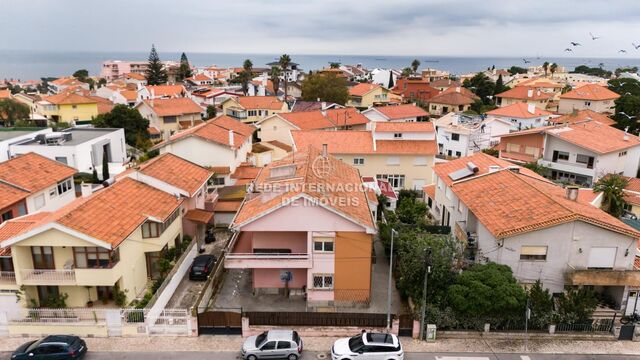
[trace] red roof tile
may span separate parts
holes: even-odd
[[[599,85],[593,84],[587,84],[559,96],[562,99],[567,99],[590,100],[595,101],[608,100],[612,100],[616,99],[621,96],[605,87]]]
[[[170,153],[165,153],[152,159],[145,163],[141,164],[139,172],[145,175],[149,176],[186,191],[192,196],[202,187],[213,174],[212,171]]]
[[[28,153],[13,158],[4,162],[0,163],[0,181],[16,186],[32,193],[40,191],[74,175],[78,171],[73,168],[35,153]]]

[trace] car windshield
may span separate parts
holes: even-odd
[[[42,339],[34,342],[28,347],[25,350],[26,353],[34,351],[43,341],[45,339]]]
[[[349,339],[349,347],[352,352],[357,352],[361,350],[364,346],[364,344],[362,340],[362,335],[358,335],[353,337]]]
[[[265,332],[263,332],[263,333],[257,336],[255,344],[256,348],[259,348],[261,344],[265,341],[267,337],[267,333]]]

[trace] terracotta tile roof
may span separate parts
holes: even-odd
[[[159,135],[161,134],[160,130],[155,127],[149,127],[147,130],[149,134],[154,135]]]
[[[462,86],[460,82],[454,81],[450,79],[441,79],[433,81],[428,84],[433,87],[458,87]]]
[[[487,115],[491,115],[505,117],[519,118],[526,119],[552,115],[553,113],[540,109],[534,106],[534,112],[532,113],[528,111],[528,103],[516,103],[506,106],[497,108],[486,113]]]
[[[179,132],[170,137],[169,144],[190,137],[197,137],[206,141],[210,141],[236,149],[240,148],[245,141],[250,137],[256,129],[253,126],[242,123],[225,115],[221,115],[212,120],[207,121],[203,123]],[[229,130],[233,131],[233,146],[229,141]],[[166,145],[167,141],[164,141],[153,147],[160,148]]]
[[[467,167],[470,162],[478,168],[478,172],[473,175],[475,177],[488,173],[490,169],[490,166],[498,166],[502,168],[516,167],[524,174],[544,181],[548,181],[532,171],[509,162],[480,152],[473,155],[456,159],[446,162],[436,164],[433,168],[436,175],[443,180],[446,185],[449,186],[454,182],[449,175],[454,172]]]
[[[370,131],[360,131],[344,130],[332,131],[312,130],[308,131],[298,130],[291,131],[296,149],[304,149],[310,146],[321,148],[323,144],[327,144],[329,153],[334,154],[412,154],[433,155],[437,153],[437,145],[435,140],[376,140],[376,149],[374,150],[372,135]]]
[[[213,212],[201,209],[192,209],[188,210],[184,216],[186,219],[191,221],[204,224],[208,224],[213,222],[214,214]]]
[[[251,152],[254,153],[264,153],[268,151],[272,150],[272,148],[267,146],[262,143],[253,143]]]
[[[375,109],[384,115],[390,120],[406,118],[413,117],[421,117],[428,116],[428,113],[418,106],[411,104],[402,104],[404,105],[390,106],[385,106],[375,107]]]
[[[535,101],[540,100],[548,100],[552,98],[554,94],[547,93],[542,91],[537,87],[521,86],[517,86],[506,91],[496,95],[496,97],[516,99],[525,100],[531,100]],[[530,89],[532,92],[532,96],[528,96]]]
[[[616,99],[621,96],[605,87],[599,85],[593,84],[587,84],[561,95],[560,94],[560,99],[567,99],[590,100],[595,101],[608,100],[612,100]]]
[[[360,125],[369,123],[369,119],[363,115],[354,108],[338,108],[336,109],[332,109],[326,110],[326,115],[332,122],[338,126]]]
[[[275,115],[281,117],[298,128],[302,130],[310,130],[332,128],[336,125],[326,117],[319,111],[305,111],[307,112],[284,113]]]
[[[137,80],[142,81],[146,81],[146,77],[142,74],[134,73],[125,73],[125,78],[128,78]]]
[[[50,83],[55,85],[62,86],[85,85],[83,84],[86,84],[82,82],[73,77],[64,77],[51,81]]]
[[[0,90],[0,99],[7,99],[11,98],[11,91],[7,89],[5,90]]]
[[[147,99],[143,102],[150,107],[157,115],[162,117],[167,116],[179,116],[187,114],[199,114],[204,110],[199,105],[189,98],[168,98],[166,99],[155,99],[151,100]]]
[[[276,96],[241,96],[235,99],[237,103],[245,109],[258,109],[277,110],[281,110],[284,104],[283,102],[279,100]]]
[[[232,179],[248,179],[252,180],[256,178],[260,173],[262,169],[262,168],[257,167],[253,166],[238,166],[235,171],[231,176]]]
[[[432,199],[435,199],[435,189],[436,185],[435,184],[431,184],[424,187],[423,186],[423,190],[428,197]]]
[[[631,134],[627,134],[623,131],[596,121],[588,121],[586,122],[551,128],[544,130],[547,134],[595,152],[599,154],[604,154],[622,150],[640,145],[640,137]]]
[[[564,195],[565,190],[555,184],[533,178],[523,174],[518,174],[508,170],[501,170],[482,176],[478,176],[458,182],[451,187],[453,191],[494,237],[500,239],[574,221],[581,221],[616,232],[636,238],[640,238],[640,233],[634,229],[596,207],[576,201],[567,200]]]
[[[96,100],[97,104],[98,112],[98,114],[102,114],[110,112],[113,108],[114,107],[114,103],[107,99],[101,97],[95,96],[87,96],[90,98]]]
[[[198,119],[193,121],[179,121],[179,126],[181,130],[187,129],[193,126],[196,126],[204,123],[204,121],[200,119]]]
[[[180,97],[186,94],[186,89],[181,85],[147,85],[146,88],[148,90],[149,94],[153,93],[156,97]]]
[[[97,100],[89,97],[78,94],[74,92],[62,92],[62,93],[50,96],[44,97],[43,100],[48,102],[52,104],[61,105],[90,104],[97,103]]]
[[[287,152],[291,152],[292,151],[292,147],[291,146],[281,142],[277,140],[272,140],[267,142]]]
[[[27,198],[30,194],[30,192],[15,187],[5,183],[0,180],[0,213],[5,208]]]
[[[377,197],[376,191],[372,188],[367,187],[363,190],[365,190],[365,193],[369,202],[377,205],[379,203]]]
[[[30,214],[17,218],[12,219],[4,222],[0,225],[0,241],[3,241],[20,234],[40,224],[51,216],[51,212],[37,212],[39,213]],[[2,249],[8,249],[7,247]]]
[[[624,202],[632,205],[639,206],[640,206],[640,194],[637,194],[626,191],[625,190],[623,194],[624,200]]]
[[[210,168],[216,175],[221,174],[230,174],[231,172],[230,167],[228,166],[213,166],[215,167],[210,167]]]
[[[194,76],[190,77],[184,80],[195,81],[210,81],[214,80],[210,78],[209,77],[203,74],[197,74]]]
[[[628,183],[625,189],[631,191],[640,193],[640,179],[637,178],[625,177],[627,179]]]
[[[450,105],[469,105],[475,103],[475,98],[470,97],[458,92],[444,92],[435,96],[429,100],[429,103],[443,104]]]
[[[213,174],[212,171],[198,165],[173,154],[169,153],[165,153],[152,159],[145,163],[141,164],[139,172],[145,175],[149,176],[186,191],[192,196],[202,187]]]
[[[0,181],[16,186],[32,193],[46,189],[46,188],[72,176],[78,171],[68,166],[35,153],[28,153],[13,158],[4,162],[0,163]]]
[[[135,90],[122,90],[118,92],[127,100],[127,101],[132,102],[137,100],[138,96],[138,92]]]
[[[594,120],[606,125],[613,125],[617,122],[605,115],[591,110],[581,110],[574,113],[567,114],[559,117],[553,118],[549,118],[548,121],[555,124],[574,123],[578,122]]]
[[[111,244],[115,248],[135,230],[150,217],[165,221],[184,201],[172,195],[131,179],[123,179],[107,188],[96,193],[81,205],[60,217],[57,222],[62,225]]]
[[[360,83],[350,88],[349,89],[349,95],[354,96],[363,96],[368,93],[372,91],[381,87],[381,86],[377,84],[364,83]]]
[[[217,212],[233,212],[233,213],[237,212],[240,207],[242,203],[242,201],[219,201],[215,204],[214,209],[214,213]]]
[[[331,156],[324,159],[328,171],[319,177],[315,168],[317,159],[321,157],[320,151],[312,146],[306,149],[282,160],[271,162],[256,180],[256,189],[265,188],[268,183],[274,185],[287,183],[293,185],[287,188],[282,187],[282,191],[266,192],[244,201],[234,220],[235,225],[247,223],[299,196],[305,196],[319,202],[323,206],[330,208],[364,227],[376,229],[371,215],[358,170]],[[294,166],[294,174],[286,178],[269,178],[272,168],[282,166]],[[322,189],[317,184],[323,184]]]
[[[375,132],[434,132],[434,126],[432,122],[377,122],[375,125]]]
[[[564,87],[565,86],[561,84],[545,78],[532,78],[518,83],[517,86],[531,86],[539,88],[553,88],[557,89],[560,88],[560,89]]]

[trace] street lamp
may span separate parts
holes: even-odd
[[[391,328],[391,304],[392,278],[393,262],[394,240],[394,234],[398,236],[398,232],[394,229],[391,229],[391,238],[390,255],[390,259],[388,279],[388,288],[387,311],[387,330],[389,331]]]
[[[426,308],[427,286],[428,275],[431,270],[431,247],[426,247],[425,250],[425,270],[424,281],[422,302],[421,317],[420,339],[424,341],[425,330]]]

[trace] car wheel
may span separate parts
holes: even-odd
[[[257,357],[254,355],[249,355],[247,358],[247,360],[257,360]]]
[[[298,358],[299,357],[295,354],[291,354],[288,356],[288,360],[297,360]]]

